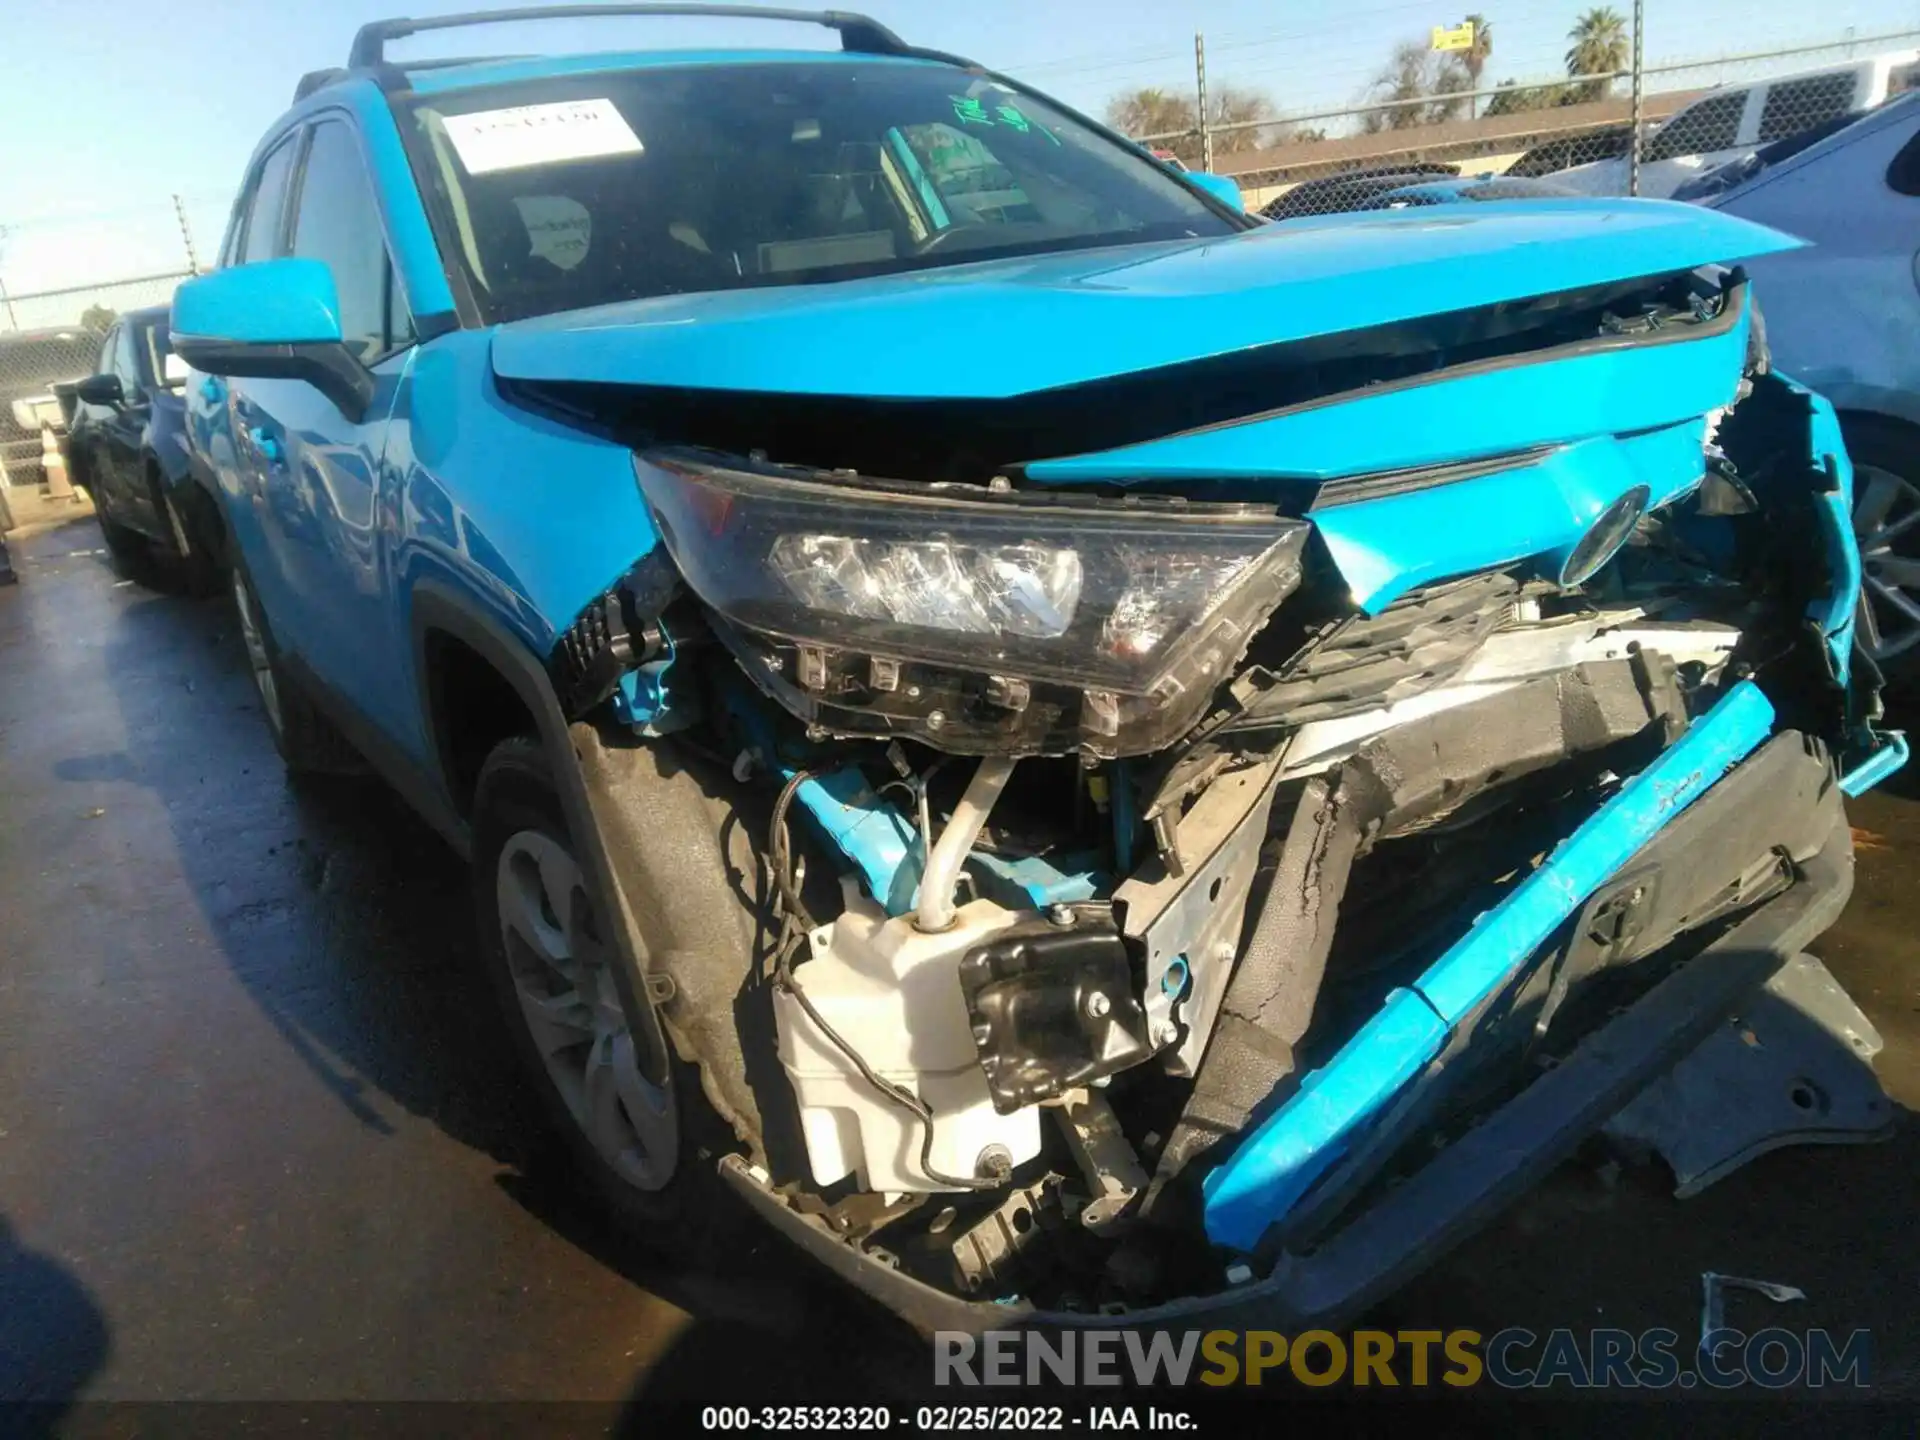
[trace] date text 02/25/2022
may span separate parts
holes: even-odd
[[[922,1434],[1021,1431],[1135,1431],[1190,1432],[1198,1428],[1193,1416],[1184,1410],[1122,1405],[1090,1405],[1082,1413],[1059,1405],[951,1405],[919,1406],[913,1411],[896,1413],[883,1406],[790,1405],[774,1406],[708,1406],[701,1413],[702,1430],[752,1433],[882,1431],[903,1427]]]

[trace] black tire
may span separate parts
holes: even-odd
[[[243,645],[273,742],[288,770],[296,774],[358,775],[366,773],[366,763],[321,712],[284,667],[263,610],[244,569],[237,564],[231,568],[231,586]]]
[[[207,506],[199,490],[191,488],[176,494],[156,471],[148,472],[156,509],[170,535],[166,567],[174,589],[187,596],[204,597],[218,593],[225,582],[216,525],[206,513]]]
[[[1882,595],[1875,593],[1876,582],[1900,589],[1909,603],[1920,598],[1920,588],[1911,584],[1911,569],[1920,562],[1920,445],[1920,430],[1877,416],[1847,415],[1841,421],[1846,447],[1855,468],[1855,529],[1867,585],[1858,629],[1860,646],[1873,656],[1887,679],[1906,686],[1920,680],[1920,627]],[[1876,504],[1871,491],[1874,480],[1885,477],[1900,489],[1891,503]],[[1892,534],[1875,536],[1873,524],[1892,528]]]
[[[634,1044],[610,969],[621,964],[613,949],[607,915],[575,847],[546,752],[535,739],[514,737],[497,745],[481,768],[472,809],[472,856],[476,925],[485,966],[524,1072],[541,1099],[541,1108],[557,1146],[593,1201],[613,1216],[636,1242],[653,1249],[685,1245],[707,1234],[719,1196],[710,1168],[695,1158],[690,1128],[716,1123],[705,1107],[696,1070],[672,1057],[637,1055],[638,1068],[664,1074],[652,1120],[634,1123],[621,1091],[620,1110],[637,1133],[669,1131],[655,1154],[640,1156],[656,1172],[650,1189],[635,1181],[632,1162],[623,1173],[595,1141],[580,1111],[591,1108],[592,1086],[562,1088],[561,1074],[578,1058],[583,1068],[617,1047],[619,1037],[594,1030],[575,1047],[554,1046],[555,1027],[547,1027],[548,1049],[537,1043],[524,996],[542,976],[550,982],[561,973],[536,955],[503,918],[502,885],[513,884],[531,837],[558,847],[574,863],[578,889],[556,936],[584,957],[550,992],[554,1001],[591,997],[568,1011],[607,1017]],[[541,910],[543,918],[558,920],[558,905]]]
[[[110,518],[96,499],[95,514],[112,565],[116,572],[124,576],[137,576],[152,556],[147,539],[138,532]]]

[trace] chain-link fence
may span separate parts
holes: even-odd
[[[42,486],[47,480],[44,458],[64,435],[72,404],[71,384],[97,371],[104,337],[116,317],[130,311],[169,302],[177,284],[191,272],[183,272],[0,297],[0,446],[0,483],[16,488]]]
[[[1477,16],[1398,41],[1374,36],[1372,57],[1350,64],[1344,82],[1361,96],[1347,105],[1281,110],[1268,97],[1275,82],[1326,91],[1342,77],[1311,60],[1277,65],[1246,53],[1295,39],[1284,32],[1215,48],[1196,36],[1191,101],[1169,88],[1146,87],[1116,96],[1108,117],[1169,162],[1237,178],[1250,208],[1280,220],[1345,211],[1560,194],[1703,198],[1823,135],[1891,96],[1920,86],[1920,27],[1727,49],[1708,58],[1643,59],[1641,9],[1628,16],[1606,8],[1584,12],[1566,34],[1565,75],[1495,79],[1491,61],[1522,27]],[[1152,120],[1185,116],[1188,124],[1155,128]]]
[[[101,213],[15,218],[0,214],[0,484],[18,491],[43,486],[49,478],[44,458],[55,453],[71,413],[73,383],[99,370],[103,339],[115,319],[129,312],[169,302],[178,283],[200,269],[202,237],[217,237],[227,203],[223,197],[174,195],[159,203]]]

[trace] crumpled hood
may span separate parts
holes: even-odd
[[[653,298],[530,319],[499,327],[492,364],[501,378],[889,399],[1001,399],[1318,336],[1773,253],[1799,245],[1793,238],[1717,211],[1658,201],[1542,200],[1334,217],[1259,228],[1225,238],[1109,248],[948,266],[888,277]]]

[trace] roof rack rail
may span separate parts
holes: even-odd
[[[297,103],[312,94],[348,76],[348,71],[338,67],[331,67],[305,73],[298,81],[294,95],[294,102]]]
[[[891,55],[913,55],[918,53],[894,32],[876,20],[854,12],[801,10],[743,5],[616,3],[608,4],[567,4],[463,13],[423,18],[391,18],[362,25],[352,43],[348,65],[356,70],[385,64],[385,42],[427,31],[515,21],[636,16],[677,16],[757,19],[821,25],[839,31],[846,51]]]

